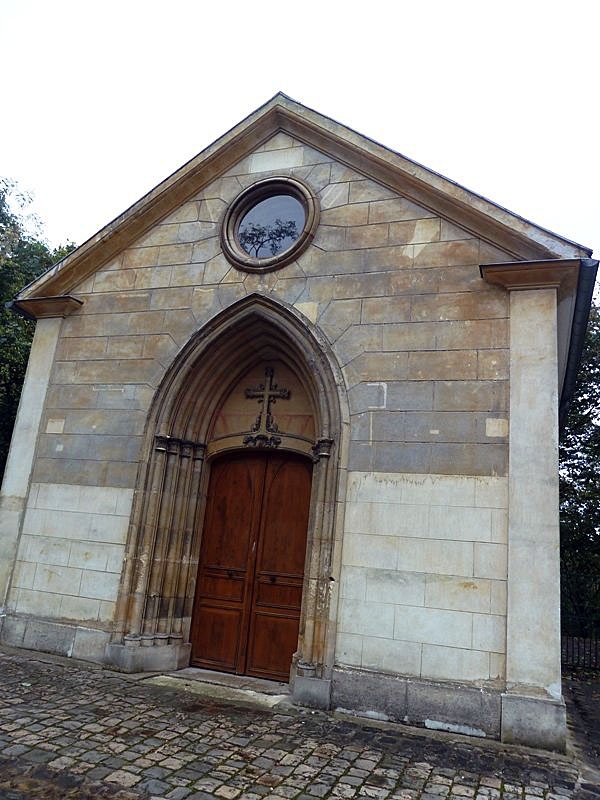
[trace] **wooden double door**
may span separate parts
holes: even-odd
[[[312,475],[312,464],[308,459],[286,453],[254,451],[230,454],[215,461],[211,469],[191,632],[192,654],[191,663],[196,666],[223,671],[288,681],[292,654],[297,648]]]

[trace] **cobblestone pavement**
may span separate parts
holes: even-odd
[[[45,659],[37,654],[1,649],[0,658],[0,800],[27,800],[31,798],[137,800],[141,798],[196,800],[269,797],[273,800],[332,798],[366,798],[398,800],[500,800],[566,800],[580,796],[577,767],[569,759],[462,737],[419,731],[401,726],[364,724],[318,712],[278,707],[266,710],[219,702],[178,689],[167,688],[66,660]]]

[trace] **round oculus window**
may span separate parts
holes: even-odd
[[[237,267],[249,271],[262,272],[281,267],[296,258],[312,239],[318,223],[318,208],[316,199],[308,187],[298,180],[289,178],[276,178],[257,182],[242,192],[231,205],[226,215],[222,230],[222,243],[225,254]]]

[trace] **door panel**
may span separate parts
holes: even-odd
[[[306,459],[283,453],[258,454],[236,453],[213,462],[209,486],[192,626],[192,665],[287,681],[292,657],[297,646],[311,486],[312,464]]]
[[[260,531],[251,614],[247,674],[263,677],[267,675],[283,680],[288,680],[291,658],[297,645],[301,605],[312,470],[312,464],[304,459],[277,454],[269,457],[264,483]]]

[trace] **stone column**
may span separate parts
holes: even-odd
[[[561,693],[560,632],[560,556],[558,474],[557,300],[555,288],[511,292],[510,302],[510,416],[507,646],[506,680],[507,690],[502,699],[502,740],[563,750],[566,736],[566,715]]]
[[[61,318],[44,318],[37,322],[8,457],[0,495],[0,611],[3,611],[16,554],[22,519],[25,507],[35,450],[52,366],[62,320]]]
[[[501,737],[503,741],[563,751],[566,743],[566,715],[561,690],[560,589],[560,551],[558,475],[559,335],[568,342],[569,331],[559,331],[557,310],[559,297],[576,290],[579,260],[559,262],[522,262],[481,267],[483,277],[491,283],[499,284],[510,291],[510,401],[507,637],[506,660],[506,690],[502,695]]]

